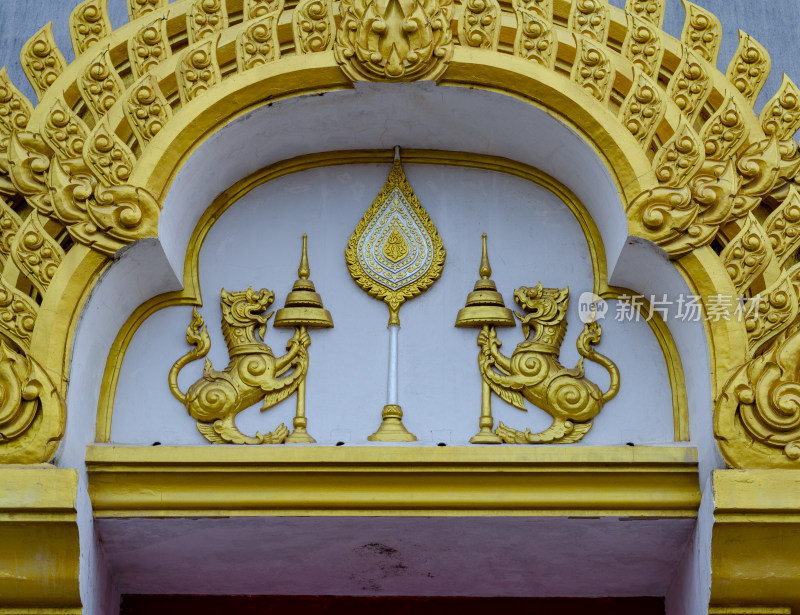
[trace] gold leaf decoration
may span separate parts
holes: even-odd
[[[498,0],[465,0],[462,4],[462,11],[459,19],[458,36],[460,44],[465,46],[496,51],[498,46],[500,34],[500,22],[501,10]]]
[[[726,270],[738,292],[743,293],[754,279],[764,271],[768,265],[771,254],[770,242],[758,220],[751,213],[737,234],[725,247],[720,255]]]
[[[109,111],[121,96],[125,88],[122,80],[109,60],[108,51],[103,51],[89,65],[77,82],[83,98],[97,122]]]
[[[33,108],[30,102],[19,91],[9,79],[5,67],[0,70],[0,171],[8,174],[8,167],[7,158],[11,134],[17,130],[25,130],[29,123]]]
[[[20,217],[2,197],[0,197],[0,255],[4,263],[11,255],[11,251],[14,240],[22,221]]]
[[[751,357],[755,355],[756,351],[792,324],[798,313],[798,297],[795,285],[797,274],[800,268],[795,267],[791,270],[783,272],[773,285],[746,301],[742,302],[741,309],[744,315],[744,322],[748,338],[748,352]]]
[[[625,12],[637,18],[646,20],[652,23],[655,27],[660,29],[662,27],[665,13],[665,4],[664,0],[627,0],[625,7]]]
[[[736,168],[742,179],[740,194],[744,196],[759,197],[770,192],[778,178],[780,167],[780,151],[776,137],[771,137],[750,144],[743,151],[739,151],[736,161]]]
[[[611,62],[602,47],[585,38],[577,38],[577,49],[576,60],[572,68],[571,79],[581,87],[594,98],[600,101],[607,101],[611,91],[613,72]]]
[[[667,91],[669,97],[690,121],[694,121],[700,112],[711,88],[711,80],[704,63],[692,52],[686,51],[683,55],[680,65],[671,78]]]
[[[557,40],[555,30],[550,17],[544,17],[540,12],[523,8],[524,6],[537,3],[525,2],[515,0],[514,5],[518,24],[514,44],[514,55],[534,61],[543,66],[552,69],[555,65]]]
[[[779,206],[772,212],[763,225],[769,238],[772,249],[780,264],[782,265],[797,252],[800,247],[800,194],[795,186],[791,184],[787,195]]]
[[[228,17],[225,3],[221,0],[194,0],[186,13],[188,36],[191,45],[206,38],[211,37],[225,30],[228,26]]]
[[[332,2],[331,0],[302,0],[293,11],[292,18],[295,45],[297,53],[301,54],[322,52],[332,49],[334,41],[335,26]]]
[[[644,149],[647,147],[659,123],[664,115],[666,108],[663,92],[642,70],[634,68],[634,80],[631,89],[620,110],[620,120]]]
[[[700,135],[704,143],[706,156],[711,159],[720,160],[728,159],[730,153],[734,152],[747,138],[747,129],[742,114],[733,98],[729,97],[711,117],[704,124]]]
[[[657,77],[664,52],[660,29],[651,22],[638,19],[629,14],[627,15],[628,29],[623,46],[623,55],[630,60],[632,64],[640,69],[650,77]]]
[[[609,16],[608,0],[573,0],[569,20],[570,28],[575,32],[583,36],[593,38],[597,43],[605,44],[608,36]]]
[[[739,45],[736,53],[730,63],[726,74],[727,78],[752,106],[768,77],[770,67],[770,59],[766,50],[756,41],[744,32],[739,31]]]
[[[142,16],[155,11],[163,7],[167,6],[169,0],[128,0],[128,13],[131,20],[132,21]]]
[[[45,230],[36,212],[31,212],[25,219],[17,234],[11,251],[13,260],[16,265],[42,294],[46,293],[48,287],[59,266],[65,255],[63,250],[55,240]]]
[[[653,160],[653,167],[658,181],[662,184],[674,187],[684,187],[702,165],[705,159],[702,142],[696,132],[686,123],[682,123],[675,135],[660,148]]]
[[[147,74],[137,81],[130,89],[125,102],[124,109],[130,125],[141,146],[145,147],[161,130],[172,117],[172,110],[162,93],[155,77],[151,74]]]
[[[277,60],[280,56],[280,52],[277,31],[277,15],[269,14],[261,18],[251,21],[239,35],[237,39],[236,52],[239,71],[244,71]]]
[[[698,205],[693,201],[691,191],[687,188],[658,187],[647,191],[634,198],[628,209],[628,218],[632,234],[648,239],[661,246],[674,258],[689,252],[695,247],[694,242],[703,240],[701,229],[690,230],[698,215]],[[714,238],[715,229],[708,241]]]
[[[277,13],[283,10],[284,4],[284,0],[244,0],[244,17],[245,21],[259,18],[272,13]]]
[[[29,347],[38,312],[38,307],[32,299],[14,288],[0,277],[0,331],[21,348],[25,349]]]
[[[345,251],[345,258],[350,273],[357,285],[371,296],[386,303],[390,312],[389,325],[399,325],[399,310],[404,302],[419,295],[432,286],[442,273],[446,254],[439,234],[428,214],[422,206],[405,177],[400,161],[396,159],[385,184],[354,230]]]
[[[200,95],[221,81],[221,77],[216,56],[216,48],[219,36],[212,38],[206,39],[185,51],[181,58],[176,71],[180,95],[183,102],[188,102]]]
[[[108,129],[106,123],[100,122],[88,139],[88,146],[84,150],[84,158],[89,167],[109,186],[126,183],[133,170],[135,159],[134,155],[123,141]]]
[[[46,177],[53,151],[39,134],[26,131],[14,131],[9,142],[9,175],[15,189],[21,194],[27,197],[32,197],[46,192]]]
[[[147,24],[134,36],[128,40],[128,49],[132,72],[135,78],[140,77],[148,72],[171,56],[171,49],[168,42],[165,19],[158,19]]]
[[[84,124],[65,103],[62,99],[58,98],[51,108],[42,131],[42,135],[52,149],[65,158],[77,158],[81,156],[87,139],[88,129]]]
[[[66,67],[66,61],[55,43],[52,32],[52,21],[34,35],[22,48],[21,57],[22,67],[39,99],[57,79]]]
[[[764,107],[759,118],[763,129],[766,136],[774,136],[780,141],[791,138],[800,127],[800,89],[784,74],[781,86],[776,94]]]
[[[384,4],[374,0],[342,0],[340,7],[341,21],[338,28],[334,49],[337,60],[346,74],[353,80],[390,81],[435,80],[445,71],[453,53],[452,33],[450,27],[453,7],[452,0],[430,0],[422,4],[409,5],[392,3]],[[380,32],[373,30],[373,24],[381,23]],[[404,24],[414,23],[413,29]]]
[[[713,66],[716,64],[721,42],[722,28],[718,19],[711,13],[687,0],[682,0],[686,12],[686,16],[681,37],[681,43]]]
[[[0,444],[8,443],[18,438],[27,431],[39,414],[56,415],[57,425],[63,421],[64,409],[63,401],[56,391],[52,382],[38,363],[29,357],[14,351],[4,341],[0,340]]]
[[[107,0],[85,0],[74,9],[70,18],[70,29],[74,51],[76,56],[80,55],[92,46],[97,44],[112,32],[107,9]]]

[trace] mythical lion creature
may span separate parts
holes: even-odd
[[[187,330],[187,341],[196,347],[175,362],[169,374],[170,390],[197,422],[198,429],[210,442],[244,444],[281,444],[288,436],[288,429],[282,424],[273,432],[263,435],[257,432],[255,437],[246,436],[236,426],[234,420],[237,414],[263,399],[262,411],[272,407],[292,395],[306,375],[308,364],[307,348],[311,341],[305,330],[297,329],[295,335],[287,343],[287,354],[277,359],[268,345],[263,342],[268,321],[272,314],[262,315],[274,300],[274,293],[266,289],[255,291],[251,287],[246,291],[229,293],[221,289],[222,328],[231,361],[223,372],[213,369],[211,362],[206,357],[203,377],[190,386],[185,395],[179,390],[177,376],[186,364],[207,356],[211,343],[203,319],[195,308],[192,320]],[[291,374],[281,378],[290,368],[294,368]],[[256,338],[256,329],[261,339]]]
[[[501,342],[497,339],[494,327],[486,327],[479,336],[477,344],[481,347],[479,365],[482,376],[494,392],[504,400],[519,409],[525,411],[524,398],[554,417],[552,426],[534,435],[529,429],[524,432],[509,428],[501,422],[495,433],[508,443],[568,443],[580,440],[591,428],[593,419],[605,404],[615,396],[619,389],[619,370],[612,361],[594,350],[601,337],[601,326],[595,321],[587,322],[577,341],[577,349],[581,356],[575,368],[565,368],[559,361],[559,353],[567,328],[566,313],[569,300],[569,289],[544,289],[540,283],[533,288],[521,287],[513,293],[517,304],[528,313],[523,316],[518,313],[526,340],[518,345],[509,359],[499,352]],[[610,387],[604,394],[595,384],[584,377],[584,357],[601,365],[610,373]],[[534,337],[529,339],[532,328]]]

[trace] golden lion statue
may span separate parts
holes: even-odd
[[[535,288],[521,287],[513,293],[517,304],[527,312],[524,316],[517,314],[521,322],[526,341],[519,343],[509,359],[498,351],[502,343],[497,339],[494,327],[485,327],[478,338],[480,372],[493,392],[518,409],[525,411],[524,399],[544,410],[553,417],[553,424],[541,433],[533,434],[529,429],[524,432],[509,428],[501,422],[495,432],[507,443],[568,443],[580,440],[591,428],[593,419],[605,404],[615,396],[619,389],[619,370],[611,360],[595,351],[593,346],[600,341],[602,327],[594,320],[586,323],[577,341],[577,348],[581,357],[575,368],[565,368],[559,361],[559,353],[567,328],[566,313],[569,300],[569,289],[544,289],[540,283]],[[610,387],[604,394],[595,384],[584,377],[584,357],[601,365],[610,373]]]
[[[197,422],[198,429],[206,439],[213,443],[258,444],[276,444],[284,442],[289,430],[282,424],[273,432],[263,435],[257,432],[255,437],[246,436],[236,426],[234,420],[237,414],[263,399],[262,411],[274,406],[294,393],[307,372],[309,335],[299,328],[287,344],[287,354],[277,359],[268,345],[263,342],[268,321],[272,314],[262,315],[274,300],[274,293],[266,289],[256,291],[249,287],[247,291],[229,293],[221,289],[222,328],[230,359],[225,371],[216,371],[206,357],[203,377],[190,386],[185,394],[180,391],[177,381],[178,375],[186,364],[207,356],[211,343],[203,319],[195,308],[192,320],[187,330],[187,341],[195,347],[175,363],[169,372],[169,384],[171,392],[186,408],[188,412]],[[291,374],[283,376],[290,368],[294,368]],[[256,338],[256,329],[261,339]]]

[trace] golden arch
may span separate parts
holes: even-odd
[[[399,81],[434,77],[438,84],[498,91],[549,111],[579,134],[608,166],[628,219],[629,233],[661,245],[708,307],[714,296],[755,296],[761,308],[747,320],[708,320],[717,437],[726,460],[734,467],[796,467],[800,456],[800,417],[793,409],[791,383],[799,364],[796,350],[799,274],[794,255],[800,243],[796,177],[800,161],[793,135],[800,124],[800,91],[787,79],[758,118],[751,109],[770,68],[767,52],[745,34],[725,76],[714,68],[721,34],[717,18],[686,1],[687,19],[680,42],[660,31],[665,3],[629,1],[626,13],[601,1],[529,0],[510,7],[487,1],[485,19],[469,20],[470,6],[440,1],[425,27],[435,30],[437,50],[421,61],[376,56],[356,34],[364,23],[350,0],[324,0],[322,11],[311,11],[309,0],[285,8],[281,0],[232,0],[210,3],[197,0],[130,0],[131,23],[111,32],[104,0],[88,0],[75,9],[70,23],[77,60],[67,66],[46,26],[22,49],[22,65],[41,101],[34,107],[0,73],[0,190],[4,195],[0,333],[8,343],[4,361],[29,367],[4,372],[4,385],[26,393],[6,401],[0,425],[0,459],[14,464],[50,460],[63,433],[69,357],[77,316],[95,281],[116,251],[135,240],[157,235],[159,213],[177,171],[200,144],[224,124],[255,107],[279,99],[352,87],[355,79]],[[437,24],[444,14],[452,25],[443,33]],[[49,378],[33,377],[38,368]]]

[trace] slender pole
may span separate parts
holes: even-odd
[[[480,431],[470,439],[470,443],[481,444],[498,444],[503,441],[498,435],[492,432],[494,421],[492,414],[491,403],[491,390],[487,380],[482,374],[482,389],[481,410],[479,422]],[[488,335],[491,329],[489,325],[483,325],[483,332]]]
[[[397,325],[388,325],[390,337],[389,350],[388,375],[387,398],[387,405],[399,405],[398,370],[399,372],[398,359],[399,350],[398,347],[399,330],[401,328]]]
[[[305,416],[305,402],[306,382],[307,372],[298,385],[297,391],[296,408],[296,415],[293,421],[294,432],[285,440],[291,443],[313,443],[317,441],[306,431],[307,424],[307,420]],[[306,332],[306,327],[302,326],[298,328],[300,335]]]

